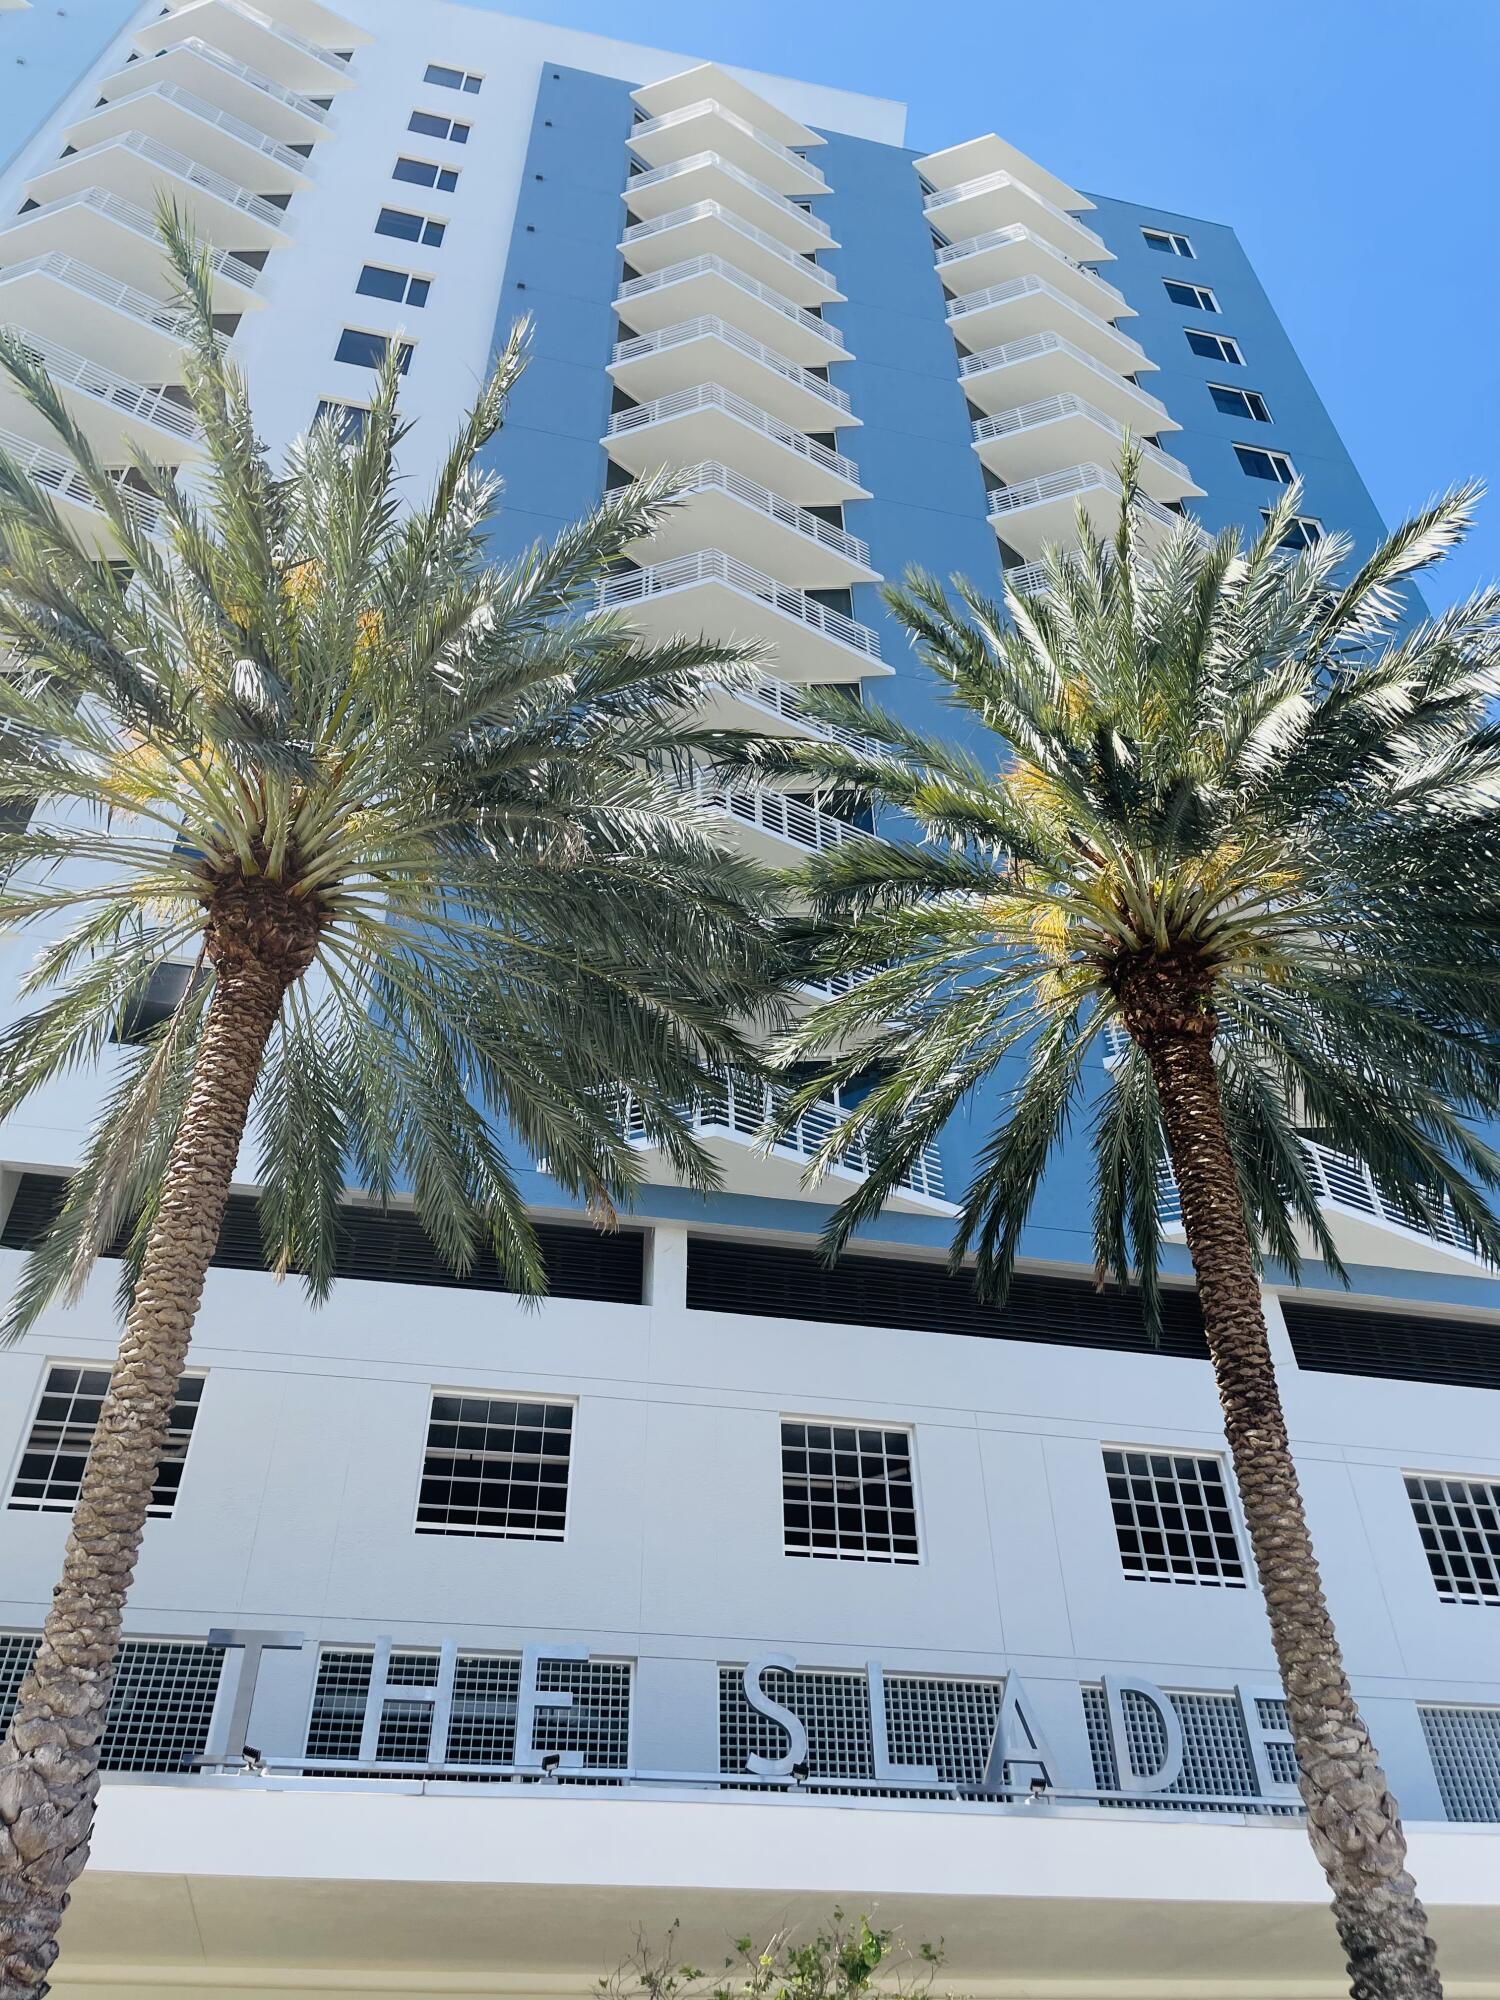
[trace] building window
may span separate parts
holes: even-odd
[[[1244,366],[1243,354],[1233,337],[1195,329],[1185,329],[1185,335],[1188,345],[1195,355],[1235,366]]]
[[[342,331],[336,350],[335,359],[341,362],[378,369],[384,361],[389,342],[385,335],[365,330],[346,328]],[[413,351],[412,343],[403,342],[400,349],[399,368],[403,375],[408,372]]]
[[[426,83],[474,94],[478,93],[482,85],[482,76],[430,62],[425,69],[424,79]]]
[[[431,280],[389,268],[366,264],[363,268],[355,289],[360,293],[418,307],[426,307]]]
[[[1225,385],[1209,384],[1209,392],[1217,409],[1223,414],[1264,423],[1272,422],[1271,414],[1263,396],[1256,391]]]
[[[438,1392],[433,1397],[416,1520],[418,1533],[562,1540],[565,1532],[574,1405],[567,1402],[502,1399]]]
[[[16,1510],[66,1512],[75,1505],[111,1375],[110,1369],[72,1364],[56,1364],[49,1369],[8,1504]],[[202,1393],[204,1376],[190,1375],[181,1380],[170,1413],[168,1434],[154,1481],[148,1513],[156,1517],[169,1516],[173,1510]]]
[[[1236,443],[1234,449],[1241,468],[1248,476],[1284,485],[1293,484],[1297,475],[1290,457],[1284,452],[1258,447],[1247,446]]]
[[[392,176],[398,180],[451,192],[457,188],[458,171],[426,161],[403,156],[398,158]]]
[[[456,144],[466,144],[470,134],[471,127],[466,123],[416,109],[410,116],[408,130],[424,136],[429,136]]]
[[[1129,1578],[1244,1588],[1245,1570],[1232,1514],[1222,1461],[1218,1457],[1104,1448],[1103,1460],[1123,1568]]]
[[[334,399],[323,399],[318,402],[314,420],[315,424],[326,420],[337,424],[347,442],[357,442],[362,435],[369,414],[368,407]]]
[[[1313,548],[1323,539],[1324,530],[1321,521],[1315,517],[1293,516],[1276,547],[1300,552]],[[1262,516],[1269,522],[1270,510],[1262,509]]]
[[[447,224],[415,213],[387,207],[381,207],[374,230],[379,233],[432,247],[440,247],[444,239]]]
[[[1221,309],[1213,292],[1210,288],[1176,280],[1163,280],[1165,289],[1170,301],[1181,307],[1206,313],[1218,313]]]
[[[1194,258],[1195,254],[1189,238],[1183,233],[1143,227],[1142,234],[1147,246],[1162,254],[1169,254],[1186,258]]]
[[[111,1035],[111,1040],[120,1045],[135,1045],[145,1042],[162,1024],[173,1016],[189,992],[200,985],[205,974],[195,963],[165,960],[156,965],[143,983],[125,999]]]
[[[1438,1594],[1447,1603],[1500,1605],[1500,1482],[1427,1475],[1406,1475],[1406,1489]]]
[[[915,1563],[919,1558],[910,1432],[794,1421],[782,1423],[782,1458],[785,1553],[789,1555],[891,1563]]]

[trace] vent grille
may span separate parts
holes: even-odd
[[[509,1290],[492,1258],[484,1254],[467,1274],[458,1277],[444,1263],[412,1213],[347,1206],[342,1210],[335,1274],[340,1279],[489,1291]],[[644,1232],[630,1229],[609,1234],[581,1225],[537,1224],[551,1296],[639,1304],[643,1296]],[[37,1245],[60,1207],[65,1183],[59,1175],[22,1174],[0,1238],[0,1247],[25,1250]],[[216,1267],[256,1271],[267,1270],[255,1199],[249,1196],[231,1195],[213,1262]],[[106,1254],[119,1255],[119,1238]]]
[[[694,1309],[1129,1351],[1208,1359],[1196,1294],[1172,1289],[1164,1296],[1162,1345],[1153,1351],[1135,1294],[1099,1292],[1086,1282],[1017,1273],[1004,1308],[985,1305],[975,1297],[971,1281],[936,1266],[900,1259],[848,1256],[829,1268],[815,1252],[695,1235],[689,1241],[687,1304]]]
[[[1223,1812],[1227,1807],[1203,1800],[1245,1800],[1245,1810],[1281,1816],[1295,1815],[1300,1808],[1290,1803],[1269,1803],[1259,1796],[1254,1762],[1236,1697],[1230,1694],[1174,1691],[1168,1695],[1183,1730],[1184,1767],[1178,1778],[1161,1792],[1104,1804],[1174,1811]],[[1165,1733],[1153,1705],[1128,1688],[1120,1696],[1134,1768],[1149,1771],[1160,1766],[1166,1755]],[[1116,1791],[1120,1784],[1103,1688],[1089,1686],[1081,1690],[1096,1785],[1103,1791]],[[1297,1772],[1291,1747],[1273,1741],[1264,1746],[1271,1774],[1278,1782],[1296,1783]],[[1262,1727],[1285,1730],[1287,1725],[1286,1707],[1281,1700],[1261,1699],[1256,1703]]]
[[[442,1745],[432,1742],[433,1704],[442,1658],[436,1648],[392,1650],[387,1684],[413,1689],[412,1698],[388,1694],[381,1709],[376,1752],[377,1763],[397,1766],[509,1765],[514,1761],[521,1664],[519,1656],[460,1652],[455,1662],[447,1736]],[[538,1690],[567,1692],[574,1698],[570,1707],[538,1707],[532,1738],[539,1753],[578,1751],[589,1770],[629,1769],[632,1672],[628,1661],[543,1659],[538,1663]],[[325,1648],[321,1653],[304,1754],[317,1759],[357,1759],[372,1677],[373,1657],[367,1649]],[[361,1775],[391,1775],[374,1769]]]
[[[1299,1367],[1309,1370],[1500,1390],[1500,1325],[1345,1307],[1321,1307],[1298,1300],[1282,1299],[1282,1311]]]
[[[101,1769],[116,1772],[182,1772],[190,1770],[206,1748],[223,1661],[221,1650],[192,1642],[128,1640],[121,1647],[101,1747]],[[0,1634],[0,1733],[5,1730],[40,1640],[34,1634]]]
[[[1500,1823],[1500,1707],[1419,1706],[1418,1711],[1435,1770],[1443,1806],[1449,1821]]]

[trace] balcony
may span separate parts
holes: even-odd
[[[765,664],[776,663],[783,678],[803,684],[848,682],[891,672],[881,659],[879,635],[871,628],[770,577],[722,550],[708,549],[645,568],[619,572],[599,584],[595,608],[621,614],[628,626],[654,641],[700,632],[720,641],[754,648]]]
[[[778,349],[787,358],[800,364],[822,365],[847,358],[842,332],[816,315],[794,305],[781,294],[719,256],[705,255],[630,279],[621,286],[613,307],[634,333],[644,335],[698,317],[728,317],[745,332]]]
[[[152,457],[165,455],[174,463],[199,448],[199,431],[191,410],[165,388],[138,383],[64,345],[25,329],[18,332],[28,352],[46,367],[64,400],[98,452],[117,455],[122,435]],[[43,418],[9,384],[0,386],[0,408],[5,426],[45,444],[53,437]]]
[[[45,337],[79,342],[94,352],[108,353],[121,370],[136,379],[179,382],[183,379],[185,317],[179,309],[64,254],[53,252],[0,268],[0,320]]]
[[[99,83],[99,95],[107,100],[134,94],[151,82],[171,82],[219,106],[282,144],[311,144],[330,136],[334,122],[331,113],[309,98],[193,36],[144,61],[131,62]]]
[[[993,492],[988,496],[989,518],[998,535],[1023,557],[1033,561],[1045,548],[1073,543],[1078,506],[1082,505],[1096,533],[1104,537],[1112,533],[1118,518],[1121,483],[1114,470],[1095,464],[1079,464]],[[1183,528],[1186,519],[1142,493],[1136,500],[1147,546],[1154,547]]]
[[[170,289],[170,277],[152,212],[107,189],[95,185],[12,218],[0,233],[0,256],[13,257],[20,251],[37,256],[59,252],[142,291],[158,285],[162,296]],[[232,312],[263,304],[264,273],[257,267],[223,250],[208,250],[215,308]]]
[[[327,47],[354,48],[371,43],[376,37],[323,0],[264,0],[263,13],[312,43]],[[186,5],[188,0],[167,0],[167,8],[174,10]]]
[[[813,738],[835,743],[860,755],[877,755],[882,747],[860,732],[813,716],[807,709],[805,689],[763,674],[749,687],[722,686],[704,706],[700,717],[708,726],[750,730],[765,736]]]
[[[632,127],[627,144],[632,154],[651,169],[703,152],[717,153],[784,196],[810,197],[827,192],[827,181],[814,165],[729,107],[712,97],[678,107]]]
[[[871,1161],[865,1145],[856,1142],[822,1178],[807,1182],[808,1161],[842,1122],[844,1107],[836,1094],[809,1107],[785,1136],[771,1140],[768,1128],[778,1106],[773,1086],[726,1076],[716,1088],[704,1094],[691,1108],[692,1129],[727,1172],[732,1192],[787,1198],[827,1189],[827,1199],[837,1200],[868,1177]],[[886,1207],[895,1213],[952,1214],[945,1197],[941,1161],[935,1145],[926,1148]],[[629,1093],[621,1092],[618,1102],[622,1132],[632,1146],[652,1150],[643,1110]]]
[[[136,129],[184,154],[235,184],[289,194],[307,184],[312,174],[307,159],[230,111],[200,97],[184,86],[162,79],[98,107],[66,129],[63,137],[82,151]]]
[[[268,250],[290,241],[285,214],[279,207],[172,147],[134,129],[65,158],[25,183],[30,196],[43,205],[96,184],[105,185],[124,199],[150,211],[161,193],[166,192],[182,207],[201,236],[224,247]]]
[[[975,449],[985,467],[1011,485],[1043,475],[1058,466],[1095,460],[1113,464],[1125,439],[1126,427],[1080,396],[1065,394],[1051,396],[987,417],[973,426]],[[1203,494],[1182,461],[1138,439],[1142,451],[1138,480],[1144,493],[1165,502]]]
[[[253,71],[273,77],[288,89],[302,95],[319,96],[350,89],[355,81],[348,66],[326,47],[244,0],[190,0],[134,30],[130,41],[142,56],[151,57],[190,40],[200,40]],[[347,27],[339,30],[339,45],[348,46],[369,39],[362,31]]]
[[[1090,262],[1112,260],[1113,254],[1096,233],[1057,204],[1009,171],[994,171],[928,196],[923,211],[930,223],[951,243],[1021,223],[1074,259]]]
[[[616,344],[608,371],[621,390],[643,403],[704,381],[716,381],[795,429],[821,432],[858,423],[845,392],[715,314],[703,316]]]
[[[1122,293],[1114,286],[1023,224],[1015,224],[946,246],[937,252],[936,267],[944,286],[955,292],[971,292],[1031,273],[1043,275],[1051,285],[1103,319],[1115,319],[1136,314]]]
[[[638,477],[657,470],[715,460],[729,465],[800,505],[829,505],[869,497],[851,460],[789,427],[719,384],[698,385],[614,414],[603,442],[613,460]]]
[[[825,143],[822,136],[750,88],[729,71],[709,62],[642,86],[632,93],[632,103],[648,118],[657,118],[669,112],[710,98],[787,147],[812,149]]]
[[[1056,332],[1044,331],[962,358],[958,369],[965,396],[986,415],[1052,394],[1073,393],[1091,401],[1117,420],[1144,434],[1180,428],[1161,402]]]
[[[774,288],[784,300],[802,307],[838,302],[842,297],[829,273],[718,202],[702,201],[627,227],[618,246],[627,263],[638,272],[652,272],[698,255],[721,254],[761,282]]]
[[[948,325],[956,338],[970,353],[1049,329],[1059,332],[1104,365],[1123,375],[1158,368],[1139,343],[1039,275],[1029,273],[953,299],[948,307]]]
[[[107,517],[68,456],[56,450],[8,430],[0,432],[0,450],[4,451],[46,491],[84,545],[109,556],[120,551]],[[156,500],[121,483],[120,492],[127,512],[138,531],[148,535],[160,533],[163,512]]]
[[[1416,1270],[1484,1272],[1491,1268],[1476,1253],[1444,1203],[1430,1223],[1405,1211],[1381,1190],[1367,1165],[1358,1159],[1305,1136],[1300,1140],[1305,1166],[1341,1257],[1347,1262]],[[1163,1222],[1169,1233],[1181,1235],[1180,1197],[1170,1170],[1164,1168],[1161,1183]],[[1305,1254],[1314,1255],[1309,1238],[1303,1238]]]
[[[724,464],[710,461],[688,466],[681,473],[683,499],[649,538],[627,552],[640,562],[662,562],[708,547],[728,546],[769,575],[803,588],[831,588],[878,580],[865,542],[784,499],[781,495]]]
[[[703,201],[721,202],[756,226],[764,229],[793,252],[814,251],[837,247],[826,223],[718,154],[703,152],[630,178],[622,195],[632,215],[652,220],[673,210]]]

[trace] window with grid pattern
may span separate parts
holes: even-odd
[[[224,1656],[222,1650],[191,1641],[125,1640],[121,1646],[100,1749],[101,1769],[110,1772],[178,1772],[191,1770],[207,1744]],[[5,1633],[0,1634],[0,1733],[4,1732],[39,1643],[35,1634]]]
[[[894,1563],[916,1563],[919,1556],[910,1432],[861,1426],[784,1421],[781,1428],[785,1551],[788,1555]]]
[[[1103,1459],[1122,1563],[1127,1577],[1243,1588],[1246,1580],[1222,1464],[1218,1457],[1104,1448]]]
[[[418,1533],[561,1540],[565,1534],[573,1417],[572,1403],[490,1398],[471,1394],[435,1393],[433,1398],[416,1521]]]
[[[112,1371],[68,1363],[50,1366],[8,1503],[12,1510],[69,1512],[76,1502]],[[171,1410],[168,1437],[157,1471],[148,1512],[153,1517],[168,1517],[173,1511],[206,1378],[196,1375],[183,1377]]]
[[[1236,1697],[1217,1691],[1169,1691],[1166,1696],[1182,1728],[1184,1755],[1182,1773],[1163,1791],[1102,1801],[1105,1806],[1161,1811],[1212,1812],[1226,1809],[1212,1801],[1233,1801],[1236,1809],[1278,1817],[1293,1816],[1299,1809],[1293,1800],[1261,1803],[1254,1760]],[[1126,1689],[1122,1696],[1126,1735],[1136,1771],[1159,1769],[1166,1752],[1165,1734],[1155,1709],[1134,1690]],[[1086,1685],[1081,1691],[1095,1783],[1101,1791],[1117,1791],[1121,1785],[1103,1688]],[[1294,1784],[1298,1775],[1291,1747],[1273,1740],[1264,1746],[1270,1776],[1279,1783]],[[1257,1716],[1262,1729],[1287,1729],[1286,1703],[1275,1698],[1256,1698]]]
[[[1500,1706],[1419,1705],[1418,1712],[1432,1761],[1445,1813],[1450,1822],[1500,1822]]]
[[[1449,1603],[1500,1605],[1500,1482],[1427,1475],[1406,1475],[1406,1489],[1438,1595]]]

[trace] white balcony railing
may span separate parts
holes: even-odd
[[[766,605],[779,614],[873,661],[881,661],[879,635],[871,628],[766,575],[725,552],[713,549],[696,551],[661,564],[617,573],[601,581],[596,594],[596,609],[617,610],[703,583],[719,583]]]
[[[859,484],[858,468],[852,460],[783,423],[744,398],[716,383],[698,384],[613,414],[609,422],[609,436],[627,435],[645,427],[704,410],[716,409],[766,436],[816,467],[855,486]]]
[[[612,351],[612,363],[624,363],[663,353],[702,338],[715,338],[840,412],[849,413],[851,408],[849,396],[830,382],[794,362],[716,315],[701,315],[660,331],[620,341]]]
[[[40,486],[69,503],[103,515],[95,496],[70,459],[63,454],[6,431],[0,431],[0,447]],[[126,512],[139,530],[149,535],[159,532],[162,520],[162,508],[151,496],[138,491],[120,482],[120,497]]]
[[[633,127],[630,134],[630,144],[666,131],[683,123],[711,114],[787,163],[794,165],[819,182],[825,178],[806,158],[762,131],[738,114],[712,99],[704,99],[668,112]]]
[[[348,74],[348,65],[330,49],[304,36],[279,19],[275,19],[251,4],[251,0],[234,0],[235,10],[265,30],[339,74]]]
[[[49,252],[0,269],[0,296],[6,285],[29,274],[44,273],[80,292],[128,315],[179,342],[186,340],[189,325],[188,316],[179,308],[113,278],[78,259],[59,252]]]
[[[226,176],[204,166],[176,148],[158,141],[143,133],[133,131],[86,150],[90,154],[98,154],[111,147],[122,147],[177,176],[278,231],[286,231],[287,221],[285,211]]]
[[[737,691],[737,699],[794,724],[799,732],[813,735],[838,744],[860,755],[878,755],[883,747],[873,739],[855,730],[810,714],[806,704],[806,690],[762,674],[752,688]]]
[[[949,302],[947,316],[950,327],[961,337],[963,318],[971,313],[1006,304],[1023,297],[1045,298],[1055,302],[1066,314],[1075,315],[1122,344],[1139,358],[1142,365],[1152,365],[1143,347],[1131,337],[1039,276],[1027,274],[956,298]]]
[[[935,263],[940,272],[946,265],[994,249],[1001,249],[1023,244],[1086,279],[1105,296],[1115,311],[1124,311],[1128,302],[1119,290],[1097,272],[1037,234],[1024,224],[1016,223],[944,246],[936,254]]]
[[[1049,501],[1099,488],[1118,496],[1123,491],[1120,479],[1112,469],[1092,463],[1082,463],[992,491],[987,498],[990,521],[1004,520],[1009,514]],[[1134,502],[1136,509],[1164,529],[1175,530],[1190,526],[1201,540],[1208,539],[1197,523],[1138,490]]]
[[[149,100],[158,99],[176,104],[194,116],[221,129],[240,142],[300,176],[309,173],[309,160],[226,110],[212,104],[183,87],[171,82],[157,82],[111,101],[111,108],[146,104]]]
[[[980,443],[1025,432],[1071,415],[1080,415],[1124,442],[1127,427],[1085,399],[1070,393],[1061,393],[1037,399],[975,422],[972,428],[975,442]],[[1148,459],[1191,485],[1192,477],[1186,464],[1131,432],[1133,439]]]
[[[728,1134],[770,1155],[808,1162],[842,1124],[847,1111],[837,1093],[808,1107],[786,1131],[772,1139],[771,1130],[781,1095],[772,1085],[727,1075],[689,1107],[692,1125],[697,1135]],[[907,1192],[939,1202],[945,1198],[942,1165],[936,1146],[929,1143],[900,1184]],[[631,1094],[622,1092],[616,1101],[624,1137],[637,1146],[649,1143],[648,1125],[643,1110]],[[861,1179],[869,1174],[873,1159],[865,1142],[856,1141],[837,1156],[836,1171]]]
[[[716,255],[706,254],[625,281],[617,296],[622,302],[675,283],[685,282],[704,275],[717,276],[835,347],[844,347],[843,335],[837,327],[793,303],[777,292]]]
[[[683,496],[719,490],[759,514],[856,565],[869,569],[869,548],[862,539],[789,502],[760,483],[717,461],[704,461],[684,468],[676,474]]]
[[[1320,1205],[1369,1219],[1410,1239],[1438,1244],[1445,1248],[1481,1260],[1445,1202],[1432,1223],[1404,1209],[1381,1190],[1368,1166],[1356,1157],[1339,1152],[1318,1141],[1303,1136],[1300,1141],[1305,1166]],[[1170,1168],[1164,1165],[1159,1180],[1162,1219],[1168,1227],[1181,1227],[1180,1193]]]
[[[43,365],[59,386],[75,388],[111,407],[184,439],[196,438],[199,429],[193,412],[164,389],[142,386],[67,347],[26,330],[18,330],[17,337],[26,352]]]
[[[171,46],[187,50],[220,70],[294,110],[311,121],[327,125],[333,122],[331,111],[304,94],[270,78],[251,66],[231,57],[198,37],[189,37]]]
[[[13,227],[31,226],[75,208],[88,208],[133,231],[147,241],[159,258],[162,254],[160,238],[154,218],[148,211],[105,188],[93,186],[59,198],[13,218]],[[212,269],[230,281],[252,291],[262,282],[264,274],[260,269],[225,251],[208,246],[205,253]]]
[[[821,288],[831,293],[836,291],[835,281],[826,270],[716,201],[704,200],[660,216],[632,224],[623,231],[621,243],[628,257],[630,246],[659,233],[700,220],[715,220],[746,241],[752,242],[801,277],[810,277]]]
[[[702,169],[713,168],[817,234],[832,246],[831,232],[824,220],[764,183],[733,162],[712,151],[702,151],[677,161],[670,162],[628,179],[623,197],[628,201],[640,192],[669,182],[673,179]]]
[[[1000,170],[967,181],[928,196],[924,204],[924,213],[932,215],[957,202],[1012,187],[1043,210],[1082,234],[1098,245],[1099,255],[1110,255],[1105,242],[1076,216],[1041,194],[1016,175]]]
[[[1048,330],[1031,334],[962,358],[959,367],[960,379],[1030,359],[1045,353],[1058,353],[1073,359],[1116,387],[1127,386],[1165,422],[1171,423],[1165,404],[1137,384],[1126,384],[1125,377],[1057,333]]]

